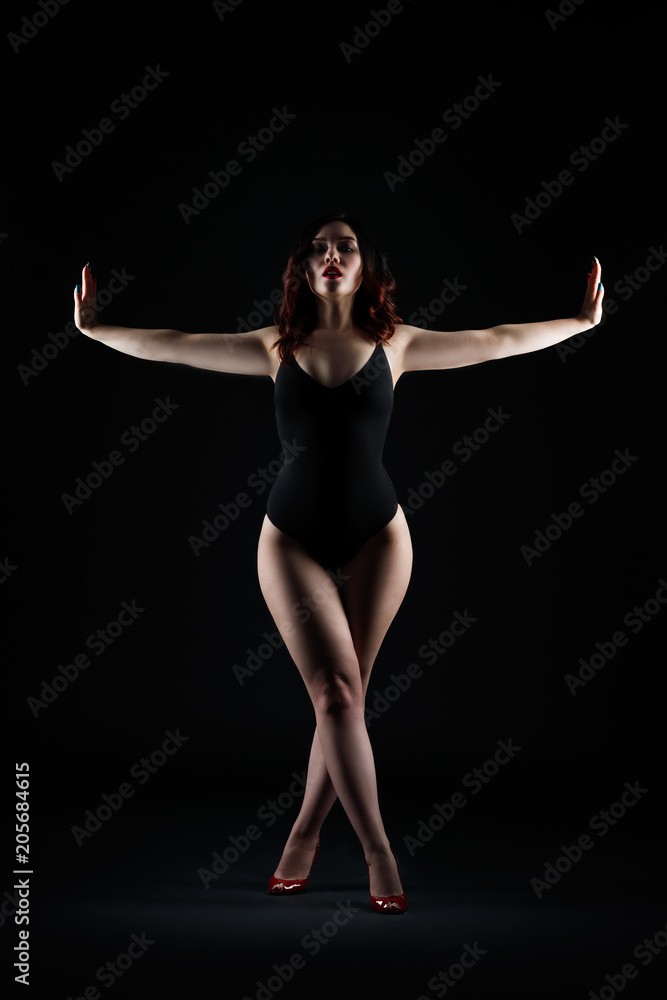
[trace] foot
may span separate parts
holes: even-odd
[[[309,875],[313,860],[318,837],[303,840],[290,836],[286,844],[278,866],[274,873],[274,878],[291,879],[306,879]]]
[[[397,864],[389,846],[385,850],[376,852],[367,852],[365,856],[366,863],[369,865],[370,891],[371,896],[399,896],[403,894],[403,889],[400,879]]]

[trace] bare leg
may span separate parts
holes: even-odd
[[[311,626],[309,636],[297,636],[294,642],[285,641],[301,671],[315,707],[317,726],[312,742],[304,800],[275,873],[280,877],[306,877],[320,829],[342,786],[341,801],[363,845],[366,858],[371,864],[371,891],[377,895],[389,895],[402,891],[380,815],[373,757],[364,719],[363,707],[373,664],[383,639],[407,590],[412,564],[412,548],[405,516],[400,507],[394,520],[368,542],[343,569],[348,579],[322,602],[314,616],[322,621]],[[301,549],[265,521],[258,556],[260,584],[279,629],[286,602],[276,595],[277,571],[284,558],[282,580],[298,575],[302,583],[315,583],[320,569]],[[317,656],[327,638],[339,641],[342,662],[328,670],[304,670],[301,662]],[[351,638],[356,661],[349,670],[349,643]],[[345,626],[340,614],[341,605],[345,618]]]
[[[307,876],[314,849],[324,821],[338,797],[328,772],[316,727],[311,746],[304,797],[300,811],[294,823],[275,873],[277,877],[298,878]]]

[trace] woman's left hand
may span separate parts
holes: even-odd
[[[578,318],[589,322],[592,326],[596,326],[601,322],[602,316],[602,304],[604,296],[604,286],[600,287],[601,279],[601,264],[595,257],[590,274],[588,276],[588,284],[582,307]]]

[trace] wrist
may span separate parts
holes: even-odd
[[[579,326],[581,332],[591,329],[595,325],[590,318],[582,314],[580,314],[572,320]]]
[[[87,323],[77,328],[78,328],[82,334],[90,337],[94,337],[99,331],[99,324],[95,323]]]

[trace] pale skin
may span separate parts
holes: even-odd
[[[405,514],[399,505],[394,519],[364,544],[342,571],[348,579],[333,589],[325,569],[300,545],[264,518],[258,543],[257,566],[262,594],[305,684],[314,709],[316,726],[311,747],[304,799],[275,872],[278,878],[303,878],[308,874],[320,827],[338,797],[362,845],[370,870],[370,893],[379,896],[400,895],[403,891],[380,813],[373,754],[364,718],[364,705],[372,668],[382,643],[407,591],[412,569],[412,544]],[[371,335],[353,322],[353,298],[362,281],[362,263],[354,232],[343,220],[327,223],[317,233],[303,269],[317,305],[318,325],[295,354],[299,365],[324,386],[337,387],[357,373],[368,360],[376,344]],[[591,269],[581,311],[575,317],[531,323],[507,324],[481,330],[431,331],[399,323],[385,350],[394,386],[404,372],[461,367],[535,351],[552,346],[599,324],[602,317],[601,265],[596,259]],[[279,335],[276,325],[241,334],[189,333],[169,329],[145,330],[97,323],[96,280],[83,268],[81,292],[74,292],[74,323],[82,333],[117,350],[139,358],[177,363],[223,372],[268,376],[275,382],[280,360],[271,347]],[[304,595],[327,592],[318,598],[316,611],[304,624],[293,614]],[[324,277],[326,267],[335,267],[342,275],[334,280]]]

